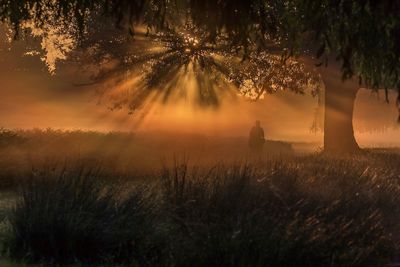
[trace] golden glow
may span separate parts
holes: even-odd
[[[21,27],[26,30],[30,30],[32,35],[37,38],[41,38],[41,49],[45,52],[41,59],[47,66],[48,70],[51,74],[55,74],[57,61],[66,59],[68,54],[73,50],[76,45],[76,41],[63,27],[59,26],[55,26],[47,25],[45,29],[36,27],[33,23],[28,21],[24,23]],[[40,54],[40,52],[36,50],[31,50],[26,53],[26,55],[33,56]]]
[[[77,77],[70,75],[62,81],[42,76],[41,71],[21,72],[0,71],[0,126],[11,128],[48,128],[78,129],[106,131],[161,131],[193,133],[203,135],[234,136],[247,136],[249,129],[256,119],[261,120],[268,139],[293,141],[322,142],[322,133],[312,134],[310,129],[318,103],[316,98],[281,91],[278,86],[271,89],[277,94],[261,94],[259,102],[253,102],[237,96],[237,91],[227,83],[223,89],[214,92],[222,100],[219,106],[205,108],[197,101],[200,96],[195,79],[193,62],[185,69],[181,68],[173,79],[167,82],[174,84],[174,90],[170,92],[155,89],[150,92],[143,87],[140,71],[126,73],[111,78],[101,85],[90,88],[75,88],[69,83]],[[393,104],[394,95],[390,95],[393,103],[388,105],[373,98],[368,91],[362,91],[356,104],[354,122],[356,137],[361,146],[400,145],[399,130],[394,128],[397,113]],[[40,44],[45,51],[45,61],[50,70],[54,70],[57,61],[65,56],[75,44],[67,37],[55,41],[52,37],[52,31],[48,31],[48,41],[41,40]],[[132,105],[136,104],[128,101],[142,95],[146,95],[140,109],[131,112],[112,103]],[[20,54],[9,55],[2,68],[12,66],[16,69],[20,60]],[[249,91],[254,90],[254,84],[258,78],[253,81],[249,79],[244,85]],[[67,49],[57,50],[59,42],[65,42]],[[198,39],[187,39],[192,46],[198,46]],[[27,55],[35,56],[36,51],[26,51]],[[215,60],[224,60],[220,55],[213,55]],[[154,51],[161,51],[161,47],[149,47]],[[111,68],[116,62],[104,62]],[[102,92],[101,98],[92,91]],[[115,78],[123,81],[116,84]],[[107,107],[113,108],[112,113]],[[66,75],[66,70],[60,76]],[[384,132],[378,131],[384,127]],[[100,105],[96,105],[99,99]]]

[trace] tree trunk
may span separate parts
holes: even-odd
[[[353,79],[343,81],[340,69],[337,65],[334,64],[323,69],[321,73],[325,86],[325,109],[324,132],[324,152],[337,154],[346,153],[354,153],[360,151],[360,149],[354,137],[353,122],[353,114],[354,104],[359,87],[358,82]]]

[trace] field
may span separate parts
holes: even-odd
[[[0,134],[1,242],[2,252],[10,267],[16,264],[49,264],[115,266],[369,266],[389,266],[396,263],[400,237],[400,162],[400,150],[366,150],[358,155],[337,157],[316,152],[309,154],[295,153],[290,144],[279,142],[268,142],[265,155],[251,155],[246,148],[246,140],[238,138],[208,138],[190,135],[141,134],[47,131],[13,131],[2,130]]]

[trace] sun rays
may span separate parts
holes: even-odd
[[[261,52],[248,48],[248,52],[232,48],[228,40],[221,36],[216,40],[212,38],[192,25],[188,24],[180,28],[156,31],[138,26],[133,38],[127,36],[125,32],[116,30],[113,25],[102,25],[84,33],[88,36],[82,40],[72,38],[75,29],[51,28],[54,23],[49,23],[50,31],[35,31],[34,25],[29,26],[36,38],[41,38],[41,55],[47,65],[49,72],[53,74],[65,66],[57,62],[76,62],[79,66],[79,74],[87,75],[87,81],[81,83],[75,80],[74,85],[82,85],[89,88],[84,90],[95,90],[100,104],[107,110],[124,110],[127,115],[133,114],[138,124],[156,109],[164,105],[185,107],[179,111],[196,109],[209,110],[218,110],[224,101],[230,101],[239,97],[252,101],[265,98],[265,94],[278,92],[288,89],[297,93],[309,91],[314,95],[319,94],[321,81],[317,72],[305,68],[303,64],[293,59],[284,60],[281,55],[267,51]],[[52,41],[55,35],[60,37],[57,42]],[[54,16],[50,16],[50,21],[54,20]]]
[[[152,105],[184,101],[193,107],[206,108],[218,108],[222,101],[241,95],[250,100],[255,100],[263,98],[264,94],[289,89],[297,93],[302,93],[310,88],[313,95],[319,94],[320,82],[318,74],[308,70],[299,62],[293,59],[284,61],[281,56],[264,52],[252,52],[245,55],[239,51],[234,51],[221,40],[217,43],[209,42],[206,35],[193,31],[188,30],[179,32],[170,30],[156,33],[137,32],[134,40],[118,42],[114,40],[114,48],[123,50],[122,56],[112,68],[100,65],[98,73],[91,78],[102,93],[102,99],[108,99],[112,110],[127,108],[130,113],[148,108]],[[109,54],[101,49],[91,49],[94,58],[102,58],[95,53]]]

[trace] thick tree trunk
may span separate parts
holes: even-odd
[[[322,76],[325,86],[325,109],[324,132],[324,152],[337,154],[340,153],[354,153],[360,151],[360,149],[354,137],[353,122],[353,114],[354,104],[359,87],[358,82],[353,79],[344,81],[341,78],[341,73],[340,69],[336,65],[322,69]]]

